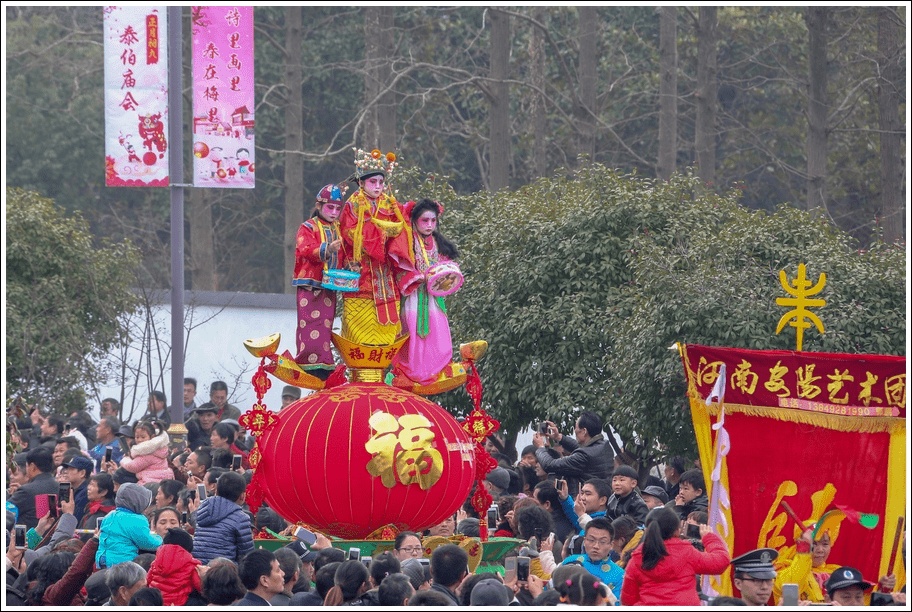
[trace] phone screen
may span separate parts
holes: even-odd
[[[496,528],[498,521],[498,512],[496,508],[490,508],[487,513],[487,523],[490,528]]]
[[[232,470],[236,470],[241,467],[242,460],[242,456],[237,454],[233,455]]]
[[[781,605],[786,606],[797,606],[799,593],[798,585],[793,583],[787,583],[782,585],[782,594]]]
[[[204,484],[198,484],[197,487],[197,492],[198,496],[201,501],[205,499],[206,499],[207,495],[206,489]]]
[[[58,498],[57,494],[48,494],[48,508],[51,517],[55,519],[59,517]]]
[[[686,532],[685,534],[687,538],[696,539],[701,539],[699,525],[687,524],[686,528]]]
[[[187,522],[187,512],[182,512],[181,515],[181,524],[186,524]]]
[[[516,560],[517,565],[516,572],[517,580],[522,581],[527,581],[529,576],[530,566],[530,557],[517,557]]]
[[[517,557],[511,557],[513,556],[505,558],[505,572],[504,579],[506,583],[512,580],[516,577],[516,563]]]
[[[63,482],[59,484],[59,497],[60,501],[70,502],[70,490],[71,484],[68,482]]]
[[[348,560],[359,560],[361,553],[360,549],[353,547],[349,549],[348,556]]]
[[[317,538],[316,534],[302,527],[298,527],[295,532],[295,537],[302,541],[309,546],[315,544]]]
[[[113,448],[108,446],[105,450],[105,461],[108,462],[112,461],[113,453]]]
[[[22,549],[26,548],[26,525],[15,525],[15,544],[16,548]]]

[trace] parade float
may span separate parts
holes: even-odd
[[[811,527],[815,541],[827,532],[832,548],[826,568],[814,566],[814,574],[843,565],[858,568],[871,583],[881,576],[895,574],[897,591],[905,582],[905,565],[898,544],[903,538],[906,491],[906,358],[896,356],[802,352],[804,331],[812,327],[824,334],[824,323],[809,309],[825,305],[825,300],[811,297],[820,293],[827,280],[823,273],[814,284],[808,280],[804,263],[791,284],[782,270],[779,281],[789,297],[777,298],[777,305],[792,308],[780,318],[776,334],[788,325],[796,330],[796,351],[770,351],[677,344],[687,377],[687,392],[710,504],[710,524],[726,542],[733,558],[756,548],[773,548],[778,552],[777,569],[781,572],[796,560],[796,540],[803,530]],[[729,571],[719,577],[704,577],[703,593],[729,595],[734,591]],[[803,600],[822,601],[819,585],[813,579],[799,585]]]
[[[444,207],[437,202],[400,205],[382,182],[396,167],[395,155],[357,151],[355,176],[360,189],[344,204],[345,186],[328,185],[318,194],[314,216],[298,232],[296,278],[299,323],[294,352],[281,350],[279,333],[244,342],[249,352],[261,361],[252,381],[258,400],[239,422],[256,437],[248,460],[254,472],[246,495],[253,513],[265,502],[288,522],[331,537],[334,546],[346,549],[356,545],[366,557],[392,548],[394,536],[404,530],[420,532],[454,515],[475,487],[471,504],[482,518],[493,500],[480,482],[497,464],[483,448],[484,440],[500,426],[481,407],[482,384],[475,365],[488,348],[483,340],[460,345],[460,361],[453,360],[443,298],[459,289],[463,280],[457,264],[443,256],[445,239],[437,232],[418,230],[418,214],[432,229]],[[488,539],[485,518],[481,519],[481,538],[450,538],[468,551],[471,565],[495,561],[517,545],[517,539]],[[474,410],[461,422],[426,397],[464,386],[474,401]],[[276,412],[267,408],[261,400],[272,384],[270,378],[314,392]],[[256,545],[275,549],[290,540],[263,531]],[[338,294],[343,298],[341,333],[330,333]],[[426,555],[448,539],[436,537],[423,540]]]

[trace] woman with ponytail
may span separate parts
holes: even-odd
[[[324,601],[324,606],[358,605],[353,603],[370,587],[368,580],[369,574],[367,569],[360,561],[350,560],[342,563],[336,570],[333,587],[329,590]]]
[[[646,520],[646,527],[641,546],[634,550],[626,567],[621,594],[621,604],[657,606],[668,605],[699,606],[700,602],[696,588],[696,574],[718,575],[726,570],[730,561],[729,551],[721,538],[712,532],[708,525],[700,525],[700,532],[705,552],[697,551],[691,543],[680,538],[681,524],[676,512],[672,508],[660,507],[650,512]]]

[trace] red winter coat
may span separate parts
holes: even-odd
[[[621,592],[621,605],[667,606],[671,605],[686,606],[699,606],[700,602],[696,588],[696,574],[719,575],[729,567],[730,557],[727,547],[721,538],[710,532],[703,537],[703,542],[706,552],[700,552],[689,542],[675,537],[665,541],[665,547],[669,554],[661,559],[652,570],[644,570],[642,566],[642,546],[635,549],[626,567]]]
[[[173,605],[184,606],[192,590],[202,592],[201,579],[195,567],[202,564],[181,546],[173,544],[167,544],[159,547],[147,575],[147,586],[159,589],[162,593],[165,606]]]

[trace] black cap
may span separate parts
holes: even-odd
[[[777,575],[773,563],[778,557],[778,553],[775,549],[769,548],[760,548],[745,553],[731,560],[731,564],[735,572],[739,572],[747,575],[753,578],[764,580],[775,579]]]
[[[864,592],[871,588],[874,585],[864,580],[860,571],[852,567],[844,566],[835,570],[825,582],[825,586],[827,593],[831,596],[837,590],[847,588],[853,586],[860,586]]]

